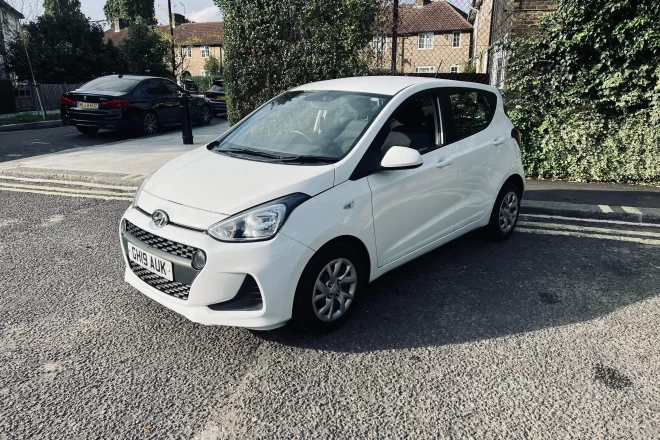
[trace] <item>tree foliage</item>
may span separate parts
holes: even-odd
[[[115,18],[121,18],[133,21],[138,18],[144,23],[152,25],[156,24],[154,0],[106,0],[106,2],[103,9],[107,20],[112,24]]]
[[[511,56],[507,67],[506,96],[512,119],[526,134],[523,149],[523,156],[528,174],[535,176],[603,181],[660,182],[660,89],[660,26],[656,25],[660,12],[660,3],[641,0],[562,0],[557,11],[542,19],[540,33],[531,39],[515,41],[508,49]]]
[[[125,64],[125,73],[148,75],[152,75],[165,76],[169,75],[165,63],[166,56],[169,52],[170,48],[167,42],[159,31],[155,28],[137,19],[128,29],[128,36],[120,43],[119,47],[123,55],[123,59]]]
[[[39,17],[34,21],[25,25],[21,34],[8,43],[8,61],[11,69],[21,79],[32,80],[26,49],[33,67],[36,81],[47,83],[75,82],[88,80],[104,74],[115,73],[120,55],[116,47],[104,42],[104,32],[100,25],[91,22],[79,9],[79,2],[72,0],[50,0],[45,3],[47,13]]]
[[[207,75],[214,77],[219,76],[222,72],[222,66],[218,58],[211,55],[206,61],[204,65],[204,69],[207,73]]]
[[[44,0],[43,4],[44,8],[44,15],[63,15],[76,14],[80,12],[80,0]]]
[[[308,82],[363,74],[368,71],[369,61],[366,57],[365,49],[373,35],[373,28],[379,0],[214,0],[223,11],[224,23],[223,45],[225,50],[224,80],[228,96],[228,115],[231,122],[236,122],[249,113],[260,104],[287,89]]]

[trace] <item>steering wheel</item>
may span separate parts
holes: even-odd
[[[298,130],[292,130],[292,133],[303,137],[309,144],[314,145],[315,143],[308,135]]]

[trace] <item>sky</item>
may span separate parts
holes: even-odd
[[[220,21],[221,17],[219,9],[215,5],[213,0],[171,0],[173,12],[184,13],[191,20],[197,22]],[[81,0],[81,8],[83,13],[95,21],[105,19],[103,8],[106,0]],[[168,19],[167,6],[167,0],[155,0],[155,6],[156,16],[159,22],[166,23]],[[30,6],[39,5],[39,10],[43,0],[9,0],[7,1],[22,13],[24,8],[30,8]],[[27,13],[24,15],[33,15]]]

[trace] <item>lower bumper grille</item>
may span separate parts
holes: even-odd
[[[145,269],[139,265],[129,260],[130,267],[134,274],[144,282],[162,292],[179,299],[186,300],[188,299],[190,287],[189,285],[174,281],[170,281]]]

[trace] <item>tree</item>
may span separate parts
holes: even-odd
[[[228,97],[228,115],[231,122],[236,122],[262,103],[288,88],[312,81],[365,74],[368,70],[369,63],[364,50],[373,36],[373,27],[380,0],[214,0],[223,11],[224,23],[223,45],[226,53],[223,74]]]
[[[80,0],[44,0],[44,15],[66,15],[80,13]]]
[[[120,43],[119,47],[123,54],[126,67],[126,73],[137,74],[145,74],[163,76],[171,76],[165,65],[166,56],[169,52],[170,48],[167,42],[157,29],[137,19],[128,29],[128,36]]]
[[[130,20],[141,19],[143,23],[151,25],[157,24],[155,16],[155,11],[154,0],[107,0],[104,6],[104,11],[107,20],[111,23],[113,23],[115,18],[121,18]]]
[[[204,65],[204,69],[207,73],[207,75],[214,77],[219,76],[222,72],[222,67],[220,61],[214,56],[210,56],[207,60]]]
[[[81,12],[77,1],[51,0],[46,5],[49,12],[39,17],[34,21],[25,25],[20,35],[8,44],[8,62],[12,71],[21,79],[31,79],[31,74],[26,53],[29,54],[37,81],[59,83],[85,81],[98,76],[115,72],[119,67],[116,62],[119,56],[114,46],[105,43],[102,26],[92,22]]]

